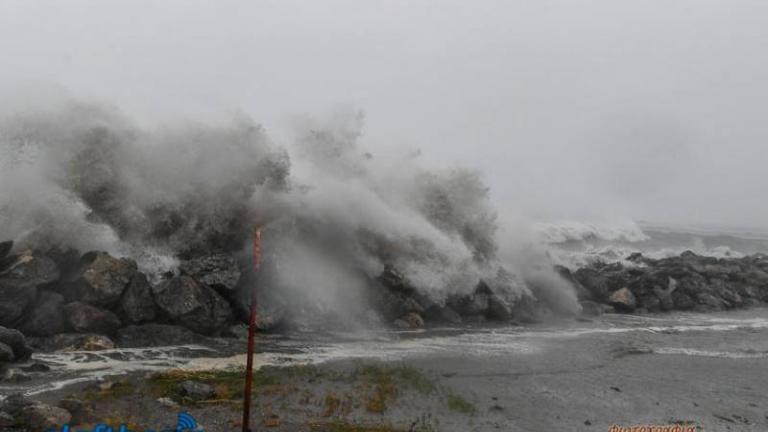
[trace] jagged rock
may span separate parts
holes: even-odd
[[[39,296],[30,313],[24,320],[20,327],[23,333],[33,336],[50,336],[67,331],[63,312],[64,298],[61,294],[47,291],[41,291]]]
[[[379,277],[377,278],[380,283],[389,290],[409,294],[414,293],[416,290],[407,280],[404,275],[391,266],[385,266],[385,268]]]
[[[637,297],[637,307],[644,309],[650,312],[657,312],[661,310],[661,302],[655,294],[651,293],[652,294],[647,294]]]
[[[59,279],[60,275],[60,271],[56,265],[50,258],[36,254],[30,251],[27,251],[20,254],[7,257],[3,261],[3,266],[0,272],[0,284],[7,286],[39,286],[52,283]]]
[[[135,325],[124,327],[117,332],[116,339],[118,346],[127,348],[140,347],[163,346],[186,344],[204,344],[209,340],[205,337],[181,326],[160,324],[145,324],[143,325]]]
[[[457,325],[462,323],[462,317],[450,307],[446,305],[442,305],[434,304],[424,312],[424,315],[427,319],[440,322],[444,322]]]
[[[2,241],[4,242],[0,242],[0,262],[9,254],[13,247],[13,241]]]
[[[121,327],[121,321],[114,313],[82,302],[73,302],[64,306],[64,313],[68,328],[73,331],[81,333],[113,334],[117,329]]]
[[[8,363],[12,362],[16,359],[12,348],[4,343],[0,342],[0,363]]]
[[[512,320],[521,323],[537,323],[550,314],[550,312],[541,304],[529,296],[526,296],[516,302],[512,309]]]
[[[21,423],[32,430],[39,431],[47,430],[51,428],[57,428],[70,423],[72,418],[70,413],[66,409],[40,403],[36,403],[25,407],[21,411]]]
[[[584,300],[580,302],[582,308],[581,315],[591,317],[595,316],[599,316],[603,314],[603,310],[601,305],[593,301],[588,300]]]
[[[713,310],[722,310],[725,306],[722,300],[717,298],[711,294],[705,292],[701,292],[696,294],[696,299],[697,303],[706,307],[706,309]]]
[[[760,307],[762,304],[759,300],[752,298],[749,298],[745,299],[742,306],[746,308]]]
[[[34,302],[37,296],[38,287],[55,282],[60,276],[60,272],[53,261],[43,256],[34,255],[30,251],[25,253],[9,257],[3,260],[3,269],[0,273],[0,325],[10,325],[17,321]]]
[[[395,327],[402,329],[416,329],[424,327],[424,321],[420,315],[416,313],[411,312],[396,320],[394,322]]]
[[[110,308],[116,305],[120,300],[123,293],[137,271],[136,263],[127,259],[117,259],[103,252],[89,252],[81,258],[80,265],[71,282],[67,298],[71,300],[75,300],[98,306]]]
[[[32,350],[27,343],[26,339],[22,333],[14,329],[9,329],[0,326],[0,342],[8,346],[12,349],[14,356],[17,361],[23,361],[29,359],[32,353]]]
[[[182,275],[164,282],[153,288],[154,297],[159,308],[174,322],[182,325],[198,333],[211,335],[219,333],[228,327],[233,321],[233,314],[229,303],[216,292],[210,288],[197,282],[191,277]]]
[[[642,253],[636,252],[635,253],[631,253],[626,259],[626,261],[638,263],[642,263],[646,262],[646,260]]]
[[[578,300],[591,300],[593,296],[591,292],[580,282],[576,278],[571,271],[567,268],[563,266],[559,265],[555,265],[554,269],[557,273],[573,287],[576,294]]]
[[[133,277],[130,283],[123,294],[120,304],[120,314],[126,323],[137,324],[153,321],[156,317],[157,309],[150,284],[144,274],[137,272]]]
[[[487,285],[482,280],[471,295],[453,295],[448,297],[447,304],[454,310],[463,316],[470,316],[485,315],[489,307],[489,298],[491,297],[492,293]]]
[[[692,300],[690,296],[684,293],[676,291],[676,292],[672,293],[672,298],[674,305],[675,309],[683,310],[687,310],[692,309],[695,305],[694,301]]]
[[[215,394],[213,387],[207,384],[190,380],[184,380],[179,387],[179,392],[180,396],[190,399],[194,401],[199,401],[211,399]]]
[[[597,270],[587,267],[579,269],[573,273],[574,279],[578,281],[591,295],[590,298],[600,301],[604,301],[609,296],[609,290],[607,282],[603,276],[599,274]]]
[[[231,255],[222,253],[218,253],[196,257],[182,262],[180,266],[181,272],[192,277],[198,281],[209,286],[225,292],[231,292],[235,290],[241,278],[241,272],[237,262]]]
[[[486,312],[486,316],[489,320],[506,322],[512,320],[512,314],[510,305],[499,296],[494,294],[488,296],[488,307]]]
[[[411,312],[420,314],[424,313],[424,307],[417,301],[413,297],[401,292],[393,292],[383,288],[378,295],[379,299],[378,304],[383,314],[388,318],[394,318],[399,317]]]
[[[759,289],[754,286],[742,283],[735,286],[736,291],[745,301],[748,299],[761,299],[762,296]]]
[[[721,297],[728,307],[739,307],[743,305],[743,300],[740,295],[736,292],[729,288],[724,290],[719,293]]]
[[[628,288],[624,287],[614,292],[609,296],[608,303],[617,308],[617,310],[622,311],[631,312],[635,310],[636,306],[636,299],[634,295]]]

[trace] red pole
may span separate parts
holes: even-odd
[[[254,278],[251,295],[247,356],[244,396],[243,416],[242,423],[242,432],[252,432],[249,426],[250,418],[251,396],[252,391],[253,367],[253,358],[255,347],[255,338],[257,311],[256,306],[256,284]],[[258,274],[261,262],[261,227],[257,227],[254,234],[253,243],[253,254],[254,276]]]

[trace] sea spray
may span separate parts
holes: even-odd
[[[136,259],[143,270],[156,275],[174,268],[180,258],[211,251],[244,253],[253,225],[264,224],[267,259],[274,263],[271,282],[288,296],[301,296],[322,309],[348,310],[362,289],[388,265],[396,268],[425,295],[440,303],[450,294],[468,294],[480,280],[497,280],[499,275],[526,263],[511,263],[499,256],[496,212],[480,174],[463,168],[425,169],[410,155],[385,162],[360,144],[364,119],[357,112],[323,121],[307,121],[297,132],[298,139],[283,146],[272,141],[263,127],[244,115],[223,124],[190,123],[151,128],[139,126],[116,109],[77,101],[59,101],[48,106],[6,114],[0,124],[0,238],[15,239],[20,246],[44,250],[55,247],[85,250],[97,249]],[[569,299],[568,287],[545,283],[546,288],[534,287],[550,299],[562,290]],[[510,297],[529,293],[523,284],[507,284]],[[579,308],[569,300],[568,309]]]

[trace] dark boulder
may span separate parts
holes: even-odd
[[[525,323],[529,324],[538,323],[544,319],[551,315],[551,311],[543,304],[532,297],[526,295],[517,301],[512,308],[512,320],[519,323]]]
[[[386,318],[390,319],[394,319],[409,313],[415,313],[420,314],[424,313],[425,309],[415,298],[403,292],[391,291],[382,287],[378,294],[378,302],[379,308]]]
[[[8,363],[13,362],[16,358],[13,351],[11,347],[1,342],[0,343],[0,363]]]
[[[644,264],[649,262],[649,260],[643,256],[643,254],[639,252],[635,252],[630,254],[630,255],[626,257],[626,261],[632,262],[638,264]]]
[[[746,283],[759,289],[768,289],[768,271],[765,270],[752,263],[748,270],[742,274],[742,278]]]
[[[485,316],[489,308],[489,300],[494,294],[487,284],[483,281],[480,281],[471,294],[465,295],[452,295],[448,297],[447,304],[462,316]]]
[[[695,305],[695,303],[689,295],[679,291],[675,291],[671,295],[675,309],[684,310],[688,310],[692,309]]]
[[[727,306],[732,308],[739,307],[743,306],[743,300],[737,292],[729,288],[719,293],[721,298],[725,302]]]
[[[512,315],[511,306],[506,301],[496,294],[492,294],[488,296],[488,308],[486,312],[486,317],[488,320],[505,322],[512,320]]]
[[[585,267],[579,269],[573,273],[574,279],[580,283],[591,295],[591,298],[598,301],[605,301],[610,294],[608,284],[606,278],[595,269],[590,267]]]
[[[135,324],[154,321],[157,314],[157,309],[150,284],[144,274],[137,272],[133,277],[130,283],[123,294],[120,304],[120,315],[126,323]]]
[[[424,317],[431,321],[441,322],[458,325],[462,323],[462,319],[460,315],[447,305],[434,304],[424,311]]]
[[[695,296],[697,293],[709,291],[710,287],[710,284],[706,278],[696,273],[685,273],[674,279],[677,281],[677,290],[690,296]]]
[[[116,341],[118,346],[125,348],[180,345],[185,344],[205,344],[209,339],[184,327],[174,325],[158,324],[145,324],[143,325],[133,325],[122,328],[117,332]]]
[[[592,317],[599,316],[603,314],[603,309],[600,304],[593,301],[588,300],[584,300],[580,302],[582,308],[581,313],[583,316]]]
[[[0,273],[0,325],[11,325],[17,322],[36,299],[38,286],[50,284],[59,279],[60,275],[59,270],[53,261],[43,256],[39,256],[28,252],[22,254],[9,257],[5,259],[3,269]]]
[[[9,254],[13,247],[13,241],[4,241],[0,242],[0,262]]]
[[[56,429],[71,422],[71,414],[65,409],[41,403],[35,403],[24,407],[21,411],[20,420],[20,425],[24,426],[34,431],[42,431],[52,429]]]
[[[56,246],[44,251],[43,255],[53,260],[61,272],[62,276],[69,275],[78,268],[82,254],[78,250],[71,248],[67,248]]]
[[[32,353],[32,350],[28,344],[23,334],[17,330],[0,327],[0,342],[8,346],[12,349],[14,356],[17,361],[23,361],[29,359]]]
[[[706,292],[700,292],[695,295],[696,301],[701,308],[705,310],[721,310],[725,308],[724,302],[720,299]]]
[[[231,292],[236,289],[241,278],[241,271],[235,258],[228,254],[219,253],[191,258],[182,262],[179,267],[182,273],[190,276],[202,283],[223,292]]]
[[[746,301],[748,299],[755,299],[759,300],[762,299],[762,294],[759,288],[745,283],[737,283],[734,288],[737,293]]]
[[[80,333],[93,333],[110,335],[114,333],[122,324],[119,318],[112,312],[81,302],[73,302],[64,306],[64,311],[67,327],[71,330]]]
[[[198,333],[209,335],[217,334],[226,329],[233,321],[233,312],[228,302],[212,289],[199,283],[191,277],[183,275],[166,281],[153,288],[154,297],[158,306],[167,317],[173,322],[184,326]]]
[[[404,275],[391,266],[385,266],[385,268],[381,274],[377,279],[383,286],[392,291],[408,294],[413,294],[416,290],[405,277]]]
[[[659,298],[654,294],[648,294],[637,297],[637,306],[646,310],[650,312],[656,312],[661,310],[661,302]]]
[[[28,315],[19,328],[24,334],[32,336],[51,336],[66,331],[66,324],[63,311],[64,301],[64,297],[60,294],[48,291],[41,291],[39,297]]]
[[[76,300],[102,307],[111,308],[119,302],[124,291],[138,270],[136,264],[132,260],[115,258],[104,252],[89,252],[82,257],[79,268],[72,277],[67,298],[72,301]]]
[[[554,269],[559,275],[562,278],[571,285],[576,293],[578,300],[591,300],[593,296],[591,292],[580,282],[568,268],[560,265],[555,265]]]
[[[201,382],[190,380],[184,380],[179,386],[179,395],[193,401],[201,401],[213,398],[215,394],[214,388],[207,384]]]

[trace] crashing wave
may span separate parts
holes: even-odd
[[[264,128],[245,116],[223,124],[190,123],[159,128],[141,127],[117,110],[93,104],[67,101],[0,117],[0,238],[16,240],[18,247],[44,250],[54,247],[105,251],[117,256],[134,258],[145,273],[158,274],[174,269],[180,259],[202,252],[247,253],[254,226],[263,225],[266,261],[275,264],[275,283],[289,291],[336,308],[388,265],[398,269],[420,291],[438,302],[453,294],[465,294],[474,290],[479,280],[493,280],[499,273],[516,267],[498,254],[496,211],[479,173],[464,169],[425,169],[409,154],[393,159],[379,159],[362,146],[363,117],[357,112],[323,121],[309,120],[298,128],[296,141],[281,145],[272,141]],[[528,294],[526,286],[514,285],[519,295]]]

